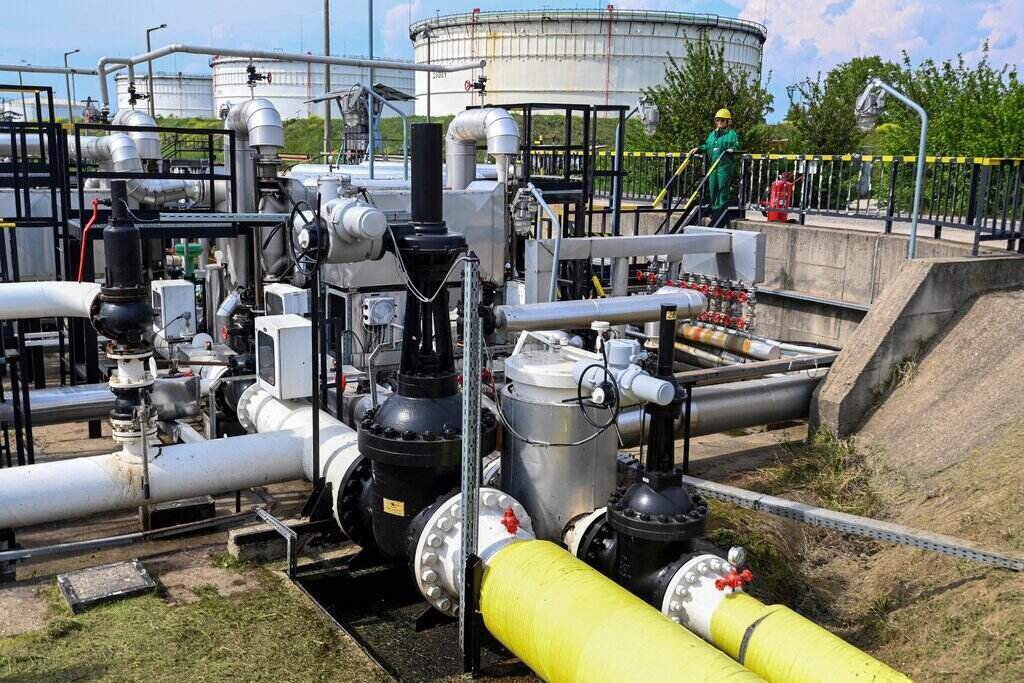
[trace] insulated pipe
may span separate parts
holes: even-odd
[[[96,69],[85,69],[69,67],[47,66],[24,64],[15,65],[11,64],[0,64],[0,72],[37,73],[42,73],[72,75],[86,75],[95,76],[99,74]],[[111,69],[111,72],[124,68],[119,66],[115,69]]]
[[[855,683],[859,681],[871,681],[875,683],[909,683],[911,679],[857,648],[783,605],[765,605],[751,596],[741,592],[726,594],[712,616],[710,626],[710,642],[752,671],[772,683]]]
[[[172,44],[132,57],[102,57],[98,62],[96,72],[99,78],[100,98],[103,106],[109,108],[110,103],[106,75],[115,70],[115,66],[124,66],[145,63],[176,53],[195,54],[209,56],[226,56],[261,59],[285,62],[296,62],[417,71],[440,73],[449,73],[481,68],[486,64],[486,60],[480,60],[450,65],[424,64],[411,64],[403,62],[280,52],[264,50],[255,50],[176,44]]]
[[[721,329],[710,328],[700,325],[685,324],[679,327],[678,336],[689,341],[705,344],[717,348],[761,360],[775,360],[781,357],[782,349],[777,345],[757,340]]]
[[[686,630],[678,627],[649,605],[553,543],[537,540],[514,542],[497,551],[487,563],[482,582],[480,608],[488,631],[543,679],[555,683],[575,681],[611,682],[688,681],[756,681],[763,680]]]
[[[243,150],[247,146],[255,149],[261,157],[275,157],[284,144],[284,134],[282,120],[278,111],[270,100],[263,98],[255,98],[232,106],[224,122],[224,127],[234,131],[239,138],[239,145]]]
[[[97,300],[101,288],[99,284],[88,282],[79,283],[50,281],[44,282],[0,283],[0,320],[30,319],[52,317],[91,317],[94,308],[98,308]]]
[[[691,436],[701,436],[730,430],[805,418],[808,414],[812,395],[819,382],[828,374],[823,371],[809,374],[801,373],[694,388],[691,405]],[[642,437],[643,407],[621,410],[617,422],[623,448],[638,446]],[[675,436],[681,439],[684,429],[684,419],[681,415],[676,421]]]
[[[449,188],[455,190],[463,190],[476,178],[476,144],[486,140],[488,153],[497,159],[497,180],[502,183],[506,182],[509,162],[519,151],[519,131],[515,120],[507,110],[494,107],[465,110],[457,113],[448,126],[446,138],[446,160]]]
[[[162,159],[160,135],[156,131],[131,131],[126,134],[135,142],[140,158],[149,160]],[[144,111],[133,109],[123,109],[118,111],[113,120],[113,125],[118,125],[144,127],[156,127],[157,123],[154,118]]]
[[[142,489],[142,464],[123,452],[36,464],[0,470],[0,528],[17,528],[162,502],[244,489],[302,478],[305,441],[300,433],[274,432],[170,446],[151,445],[148,469],[150,496],[147,502]]]
[[[707,300],[702,294],[693,290],[679,290],[675,292],[640,296],[609,297],[602,299],[595,299],[498,306],[494,309],[496,328],[509,331],[550,330],[589,326],[592,321],[606,321],[613,325],[654,321],[659,319],[661,305],[675,305],[679,318],[694,318],[704,310]]]
[[[34,426],[56,424],[105,418],[114,406],[115,397],[106,382],[102,383],[52,387],[30,391],[31,418]]]
[[[907,677],[782,605],[767,606],[742,591],[742,585],[752,580],[749,573],[739,571],[735,565],[712,554],[700,554],[689,559],[667,581],[661,608],[663,614],[706,640],[770,683],[823,683],[869,681],[880,683],[909,683]]]

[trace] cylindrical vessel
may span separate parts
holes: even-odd
[[[611,428],[583,444],[572,446],[546,446],[528,442],[518,437],[551,443],[566,444],[584,440],[599,431],[583,416],[579,403],[566,403],[562,401],[577,398],[577,384],[572,372],[576,361],[557,351],[522,351],[508,358],[505,367],[508,382],[501,390],[501,406],[506,419],[518,435],[505,432],[502,445],[502,488],[518,500],[530,511],[538,538],[560,541],[565,527],[572,519],[605,504],[616,485],[616,461],[617,439],[615,429]],[[588,414],[595,425],[601,426],[611,418],[611,412],[587,407]]]
[[[434,17],[413,24],[408,31],[415,45],[415,62],[445,64],[486,59],[486,96],[465,85],[480,75],[480,71],[439,74],[416,73],[416,114],[427,114],[428,78],[431,96],[431,112],[434,116],[453,114],[472,105],[501,105],[523,102],[553,102],[578,104],[634,106],[645,89],[662,84],[670,57],[684,63],[688,47],[706,36],[716,48],[721,46],[727,66],[745,70],[755,81],[760,79],[763,45],[767,36],[765,27],[749,21],[708,14],[610,9],[604,10],[557,10],[474,12]]]
[[[148,76],[143,73],[136,73],[135,85],[137,92],[147,94],[153,97],[155,115],[159,117],[192,118],[212,118],[215,114],[213,99],[213,77],[208,74],[154,72],[152,87],[148,82]],[[116,76],[117,98],[118,110],[129,109],[128,74],[123,72]],[[136,106],[142,107],[149,106],[147,102]]]

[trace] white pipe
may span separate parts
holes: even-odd
[[[126,134],[135,142],[140,158],[145,159],[161,159],[161,145],[159,135],[156,131],[131,131]],[[157,123],[148,113],[133,109],[123,109],[118,111],[112,122],[115,125],[146,127],[156,127]]]
[[[224,127],[235,132],[241,149],[248,147],[255,148],[261,157],[275,157],[284,144],[284,136],[282,120],[279,113],[270,100],[263,98],[255,98],[232,106],[224,122]],[[236,163],[244,163],[245,160],[236,159]]]
[[[508,331],[541,330],[554,330],[589,326],[592,321],[605,321],[612,324],[641,323],[659,319],[661,305],[668,305],[676,307],[679,319],[695,318],[706,307],[707,299],[697,291],[680,289],[673,291],[665,290],[652,295],[613,297],[598,299],[576,300],[497,306],[495,310],[495,328]]]
[[[446,162],[449,187],[454,190],[463,190],[476,178],[476,146],[478,142],[487,141],[487,153],[495,157],[497,164],[497,180],[502,183],[506,182],[509,162],[519,152],[519,131],[515,120],[507,110],[494,107],[480,108],[458,112],[449,124],[446,137]]]
[[[172,54],[181,53],[215,56],[226,56],[263,59],[284,62],[297,62],[386,69],[407,70],[440,73],[449,73],[481,68],[487,64],[485,60],[447,65],[407,63],[403,62],[280,52],[264,50],[256,50],[176,44],[173,44],[131,57],[103,57],[99,60],[96,71],[99,77],[100,97],[103,106],[109,108],[109,93],[106,78],[107,73],[113,71],[115,65],[133,65],[149,62]]]
[[[17,528],[139,506],[146,502],[142,487],[142,464],[120,452],[36,464],[0,470],[0,528]],[[305,440],[297,433],[276,432],[160,447],[149,446],[150,504],[203,495],[227,492],[299,479],[303,476],[302,456]]]
[[[89,318],[101,288],[99,284],[88,282],[24,282],[22,283],[0,283],[0,320],[12,320],[28,318],[63,317],[80,317]]]

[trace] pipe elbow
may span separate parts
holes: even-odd
[[[488,108],[484,117],[484,124],[488,153],[492,155],[516,155],[519,150],[519,133],[516,121],[507,110],[500,108]]]
[[[161,159],[161,145],[159,135],[156,131],[132,131],[127,134],[135,142],[140,159]],[[123,125],[141,127],[157,127],[157,121],[147,113],[136,109],[119,109],[113,120],[113,125]]]
[[[260,156],[275,156],[284,145],[283,123],[279,113],[273,103],[264,98],[258,98],[240,103],[232,107],[225,121],[225,127],[247,137],[250,147],[256,148]]]

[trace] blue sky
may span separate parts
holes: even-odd
[[[770,35],[765,50],[765,67],[773,73],[770,87],[776,98],[776,119],[787,108],[786,85],[855,56],[876,54],[899,60],[901,50],[908,50],[915,62],[927,57],[941,59],[962,53],[975,60],[982,42],[989,40],[995,64],[1024,63],[1024,0],[708,0],[686,1],[652,0],[613,0],[615,7],[720,13],[766,23]],[[177,42],[298,51],[322,51],[321,20],[322,0],[163,0],[157,3],[134,0],[37,0],[30,2],[7,0],[12,6],[0,28],[0,63],[61,64],[64,51],[80,47],[82,52],[72,57],[72,64],[93,67],[102,55],[136,54],[145,50],[145,28],[167,22],[168,28],[154,34],[154,46]],[[477,6],[483,10],[546,8],[604,8],[608,2],[509,0],[497,1],[375,0],[375,56],[410,58],[412,53],[406,30],[409,22],[441,13],[468,11]],[[362,0],[332,0],[332,53],[365,54],[367,47],[368,4]],[[180,55],[157,63],[157,70],[206,71],[205,58]],[[76,80],[78,97],[98,94],[95,79],[80,77]],[[63,78],[39,77],[39,81],[63,90]]]

